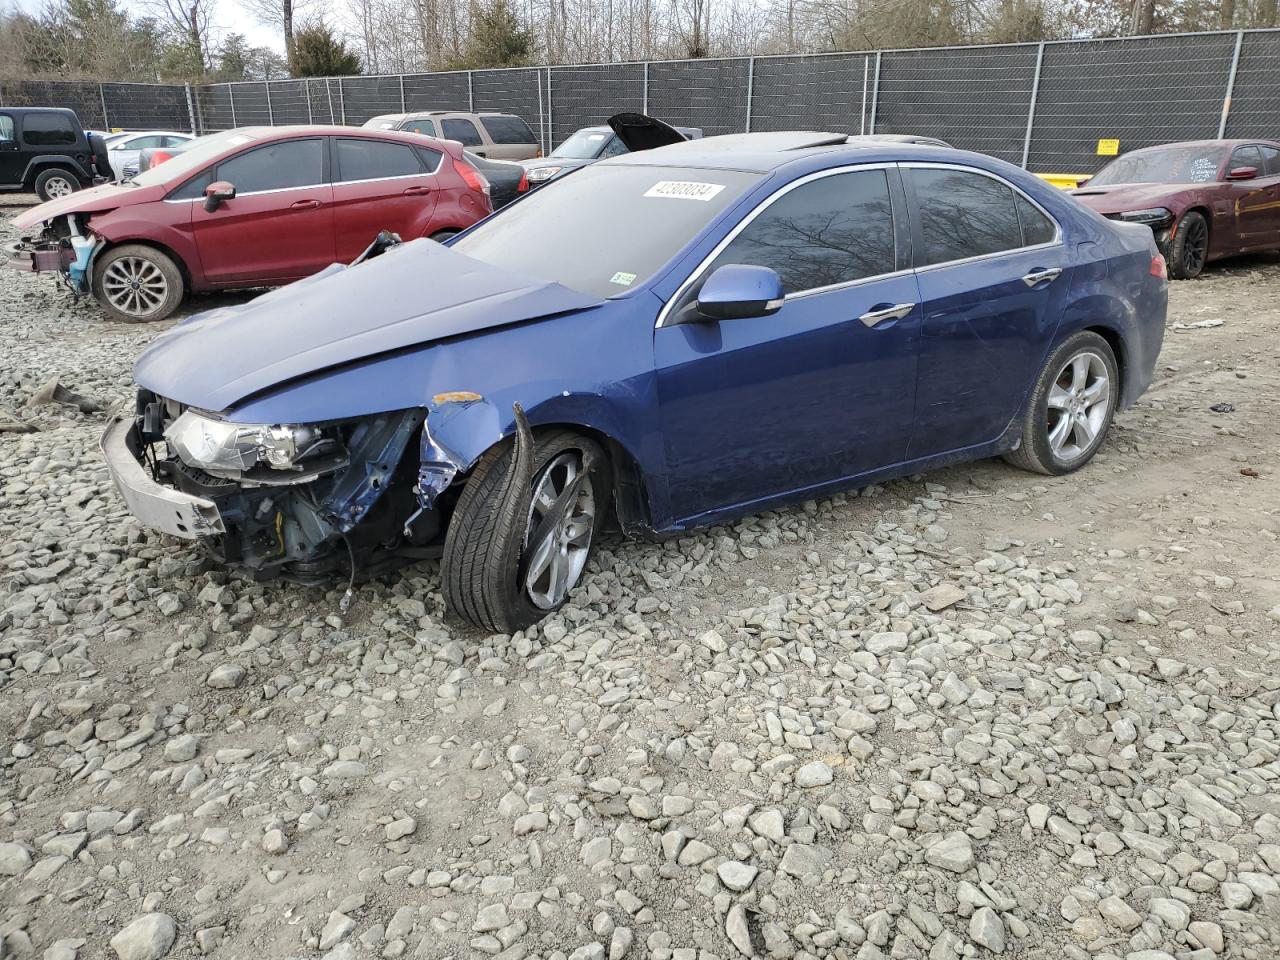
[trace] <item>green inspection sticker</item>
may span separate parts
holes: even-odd
[[[617,272],[612,277],[610,282],[615,284],[627,286],[632,284],[635,280],[637,275],[635,273],[623,272]]]

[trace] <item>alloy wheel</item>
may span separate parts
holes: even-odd
[[[51,177],[44,183],[44,189],[50,199],[60,198],[68,196],[75,192],[74,185],[67,179],[60,177]]]
[[[540,609],[549,610],[557,607],[580,578],[588,557],[595,524],[596,503],[591,478],[584,468],[581,452],[569,450],[559,454],[546,465],[535,482],[525,536],[524,589],[531,603]]]
[[[1110,406],[1110,383],[1107,365],[1101,356],[1088,350],[1073,355],[1058,373],[1048,394],[1046,426],[1050,448],[1055,457],[1063,463],[1073,462],[1088,452],[1106,425]]]
[[[168,282],[157,265],[142,257],[126,256],[114,261],[107,266],[102,277],[103,293],[112,306],[123,313],[139,317],[152,313],[164,302],[168,294]]]
[[[1183,240],[1183,265],[1185,273],[1189,276],[1195,276],[1203,267],[1207,258],[1208,236],[1208,227],[1202,218],[1192,218],[1184,223],[1187,233]]]

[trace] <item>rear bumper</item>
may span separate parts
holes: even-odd
[[[114,484],[131,512],[144,525],[179,538],[191,540],[225,533],[225,526],[217,506],[212,500],[185,493],[156,482],[141,465],[136,427],[133,422],[116,419],[109,424],[100,441],[100,448]]]

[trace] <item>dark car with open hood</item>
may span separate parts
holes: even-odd
[[[1132,151],[1110,162],[1084,186],[1071,192],[1079,201],[1111,219],[1149,226],[1167,260],[1170,277],[1184,280],[1198,276],[1207,262],[1246,253],[1280,249],[1280,142],[1261,140],[1208,140],[1170,144]]]
[[[857,142],[839,134],[790,132],[709,138],[606,159],[538,190],[444,244],[416,239],[238,305],[193,316],[155,339],[136,362],[137,409],[109,427],[102,442],[110,472],[133,513],[148,527],[203,544],[216,558],[259,577],[283,576],[311,583],[372,574],[418,558],[439,557],[443,596],[450,611],[485,630],[511,633],[562,607],[582,577],[608,517],[630,535],[663,535],[958,461],[1000,455],[1027,469],[1060,476],[1083,467],[1103,442],[1113,415],[1147,389],[1162,341],[1167,300],[1164,263],[1149,229],[1107,221],[1021,169],[983,155],[911,143]]]

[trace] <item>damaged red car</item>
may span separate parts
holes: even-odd
[[[335,262],[351,262],[384,230],[409,238],[447,239],[491,213],[488,182],[463,159],[462,145],[417,134],[341,127],[295,126],[272,128],[244,128],[211,135],[129,181],[86,190],[39,205],[15,218],[18,229],[39,228],[16,245],[14,263],[19,269],[56,272],[77,293],[93,295],[111,318],[131,322],[161,320],[175,311],[188,293],[247,287],[278,286],[310,275]]]
[[[1188,279],[1199,275],[1208,261],[1248,253],[1280,249],[1280,142],[1256,140],[1211,140],[1171,144],[1132,151],[1111,162],[1084,186],[1071,192],[1084,204],[1111,219],[1150,226],[1167,264],[1171,279]]]

